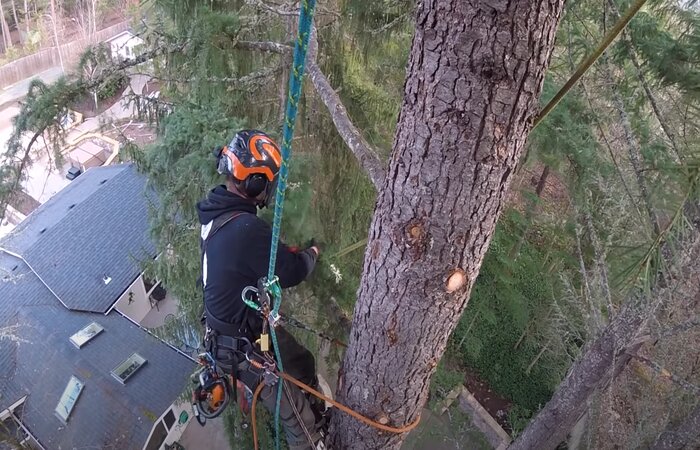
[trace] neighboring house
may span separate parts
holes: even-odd
[[[138,55],[139,46],[142,46],[144,42],[141,38],[135,35],[131,31],[127,30],[105,41],[104,42],[110,46],[112,56],[116,59],[128,59],[133,58]]]
[[[142,279],[141,262],[156,257],[155,248],[149,237],[148,206],[157,200],[133,165],[123,164],[90,169],[32,213],[0,242],[0,423],[0,449],[4,425],[37,448],[56,449],[82,448],[155,449],[178,438],[190,422],[187,404],[177,401],[196,366],[190,358],[152,335],[141,323],[154,309]]]
[[[11,196],[6,206],[5,217],[0,220],[0,238],[9,233],[14,227],[16,225],[22,222],[26,217],[28,215],[41,205],[38,201],[22,190],[20,190],[15,195]]]

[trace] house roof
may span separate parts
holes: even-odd
[[[62,191],[36,210],[1,241],[0,245],[21,255],[53,291],[66,307],[73,310],[105,313],[141,272],[141,263],[156,256],[155,248],[149,236],[148,209],[150,204],[157,201],[152,191],[147,190],[145,178],[130,165],[118,165],[90,169],[76,179]]]
[[[69,306],[82,305],[81,297],[107,297],[97,287],[108,287],[115,301],[137,276],[138,263],[131,260],[132,252],[147,240],[148,233],[136,211],[146,214],[147,198],[143,196],[145,182],[132,166],[125,165],[89,170],[33,213],[8,236],[0,241],[0,247],[21,254],[41,276],[46,286],[22,260],[0,251],[0,411],[27,395],[21,417],[23,423],[46,448],[142,448],[156,420],[183,391],[195,364],[115,311],[105,315],[101,309],[93,307],[92,312],[81,312]],[[84,382],[84,388],[66,424],[55,415],[54,411],[72,375]],[[109,373],[136,351],[148,362],[123,385]],[[87,248],[109,263],[111,281],[109,285],[90,283],[89,276],[96,274],[82,258],[91,258],[92,264],[99,264]],[[80,349],[70,344],[69,337],[94,320],[105,330]],[[72,277],[86,290],[73,292],[67,287]],[[68,299],[68,307],[62,305],[46,285],[59,295]],[[62,263],[51,272],[46,269],[56,261]],[[78,241],[82,244],[75,252],[69,251]],[[139,241],[139,245],[132,246],[128,241]],[[46,255],[39,254],[42,247]]]

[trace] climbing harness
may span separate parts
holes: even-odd
[[[198,359],[200,367],[193,377],[198,384],[192,394],[192,406],[195,417],[198,423],[203,426],[206,424],[207,419],[212,419],[218,417],[226,408],[231,400],[232,392],[231,388],[230,375],[222,374],[217,371],[216,362],[212,355],[206,352],[200,354]]]

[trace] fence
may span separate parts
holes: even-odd
[[[68,68],[78,60],[80,55],[91,42],[100,42],[113,37],[129,28],[128,22],[125,21],[99,31],[90,39],[82,38],[60,46],[44,49],[34,54],[18,59],[0,67],[0,89],[7,87],[23,79],[31,77],[47,69],[60,65],[62,57],[64,66]]]

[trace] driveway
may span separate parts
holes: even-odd
[[[17,102],[26,96],[31,81],[37,78],[40,79],[46,83],[51,83],[55,81],[63,75],[63,71],[60,66],[51,68],[37,74],[31,78],[27,78],[5,88],[0,91],[0,109]]]

